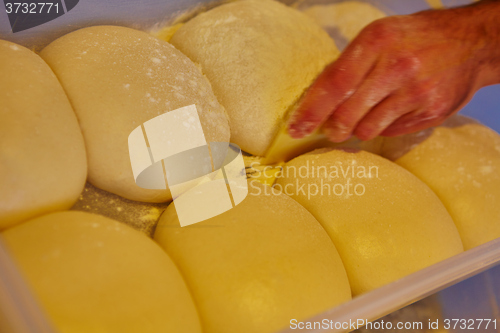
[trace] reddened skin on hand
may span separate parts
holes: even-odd
[[[354,135],[363,140],[369,140],[379,135],[394,136],[413,132],[438,125],[468,102],[476,91],[483,86],[500,82],[500,30],[494,21],[500,14],[500,2],[484,2],[472,6],[436,11],[431,10],[403,16],[394,16],[378,20],[367,26],[351,43],[337,60],[331,64],[321,73],[303,98],[289,125],[289,134],[295,138],[301,138],[321,127],[331,141],[341,142]]]

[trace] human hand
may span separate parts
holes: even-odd
[[[500,1],[485,2],[476,5],[453,9],[420,12],[412,15],[390,17],[375,21],[364,29],[352,42],[337,60],[326,68],[304,96],[289,125],[289,132],[292,137],[299,138],[306,136],[321,126],[324,132],[333,142],[341,142],[354,135],[363,140],[369,140],[378,135],[394,136],[413,132],[438,125],[468,102],[475,92],[483,86],[500,82],[500,30],[495,20],[500,19]]]

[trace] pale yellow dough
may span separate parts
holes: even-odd
[[[359,1],[346,1],[325,5],[315,5],[308,8],[304,11],[305,14],[313,19],[317,24],[326,29],[331,28],[337,28],[344,38],[345,37],[348,41],[352,41],[362,29],[375,20],[386,17],[386,14],[374,6],[368,3]]]
[[[23,47],[0,39],[0,230],[7,228],[27,219],[50,212],[70,208],[77,199],[84,186],[87,170],[84,142],[76,117],[62,87],[49,67],[38,55]]]
[[[324,149],[300,156],[286,164],[282,175],[277,181],[277,186],[283,189],[313,214],[327,231],[337,248],[347,271],[353,295],[357,295],[377,288],[463,251],[462,242],[450,216],[436,195],[419,179],[401,167],[381,157],[364,151],[354,152]],[[342,193],[340,185],[345,186]],[[332,192],[327,193],[329,185]]]
[[[478,124],[469,124],[454,128],[439,127],[434,129],[430,137],[401,157],[395,162],[414,174],[427,184],[439,197],[450,213],[460,233],[465,249],[469,249],[494,239],[500,237],[500,136],[489,128]]]
[[[171,199],[170,191],[143,189],[136,185],[133,177],[128,148],[128,137],[131,132],[146,121],[166,112],[188,105],[196,104],[207,142],[229,141],[229,127],[226,114],[214,95],[209,82],[189,59],[169,44],[140,31],[122,27],[104,26],[97,26],[79,30],[66,35],[53,42],[41,52],[41,56],[49,63],[64,87],[80,121],[88,153],[89,173],[89,180],[93,185],[132,200],[152,202],[167,201]]]
[[[176,31],[170,42],[195,62],[199,63],[213,86],[215,94],[228,113],[231,127],[231,140],[249,153],[256,155],[263,156],[283,120],[285,114],[328,63],[332,62],[340,54],[332,39],[317,25],[301,12],[277,2],[269,0],[243,0],[219,6],[190,20]]]
[[[191,333],[201,333],[200,321],[190,294],[178,270],[172,261],[159,246],[146,236],[118,222],[98,215],[80,212],[58,212],[40,217],[10,229],[1,234],[6,245],[34,293],[58,331],[62,333],[112,332]]]
[[[253,181],[249,186],[250,193],[244,201],[231,210],[205,221],[181,228],[173,203],[162,216],[156,230],[155,239],[170,255],[185,277],[199,310],[205,333],[271,333],[288,327],[291,319],[304,319],[349,300],[351,296],[347,277],[338,253],[325,231],[309,212],[289,197]]]

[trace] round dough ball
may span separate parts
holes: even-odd
[[[154,238],[171,256],[184,276],[198,307],[205,333],[255,333],[275,332],[288,326],[291,319],[304,319],[349,300],[351,296],[346,273],[336,249],[321,226],[312,215],[296,202],[283,194],[256,182],[250,182],[248,196],[236,207],[208,220],[185,227],[180,227],[174,204],[170,205],[160,219]]]
[[[377,288],[463,251],[459,235],[450,216],[435,194],[421,181],[403,168],[379,156],[363,151],[358,152],[322,149],[300,156],[287,163],[277,182],[277,187],[295,199],[313,214],[327,231],[337,248],[347,271],[353,295],[357,295]]]
[[[304,14],[310,17],[319,25],[329,33],[336,41],[339,48],[344,49],[350,41],[354,39],[364,27],[376,20],[386,17],[385,13],[373,5],[369,3],[357,1],[345,1],[324,5],[314,5],[304,10]]]
[[[60,38],[50,44],[41,52],[41,56],[49,63],[64,87],[80,121],[88,153],[89,173],[89,180],[93,185],[131,200],[151,202],[163,202],[171,199],[170,190],[158,190],[144,189],[136,185],[133,176],[128,147],[128,135],[137,127],[160,114],[196,103],[206,142],[229,142],[229,127],[227,117],[223,108],[214,96],[209,82],[189,59],[171,45],[155,38],[144,32],[122,27],[104,26],[96,26],[75,31]]]
[[[410,171],[428,185],[438,196],[444,204],[454,221],[461,236],[465,249],[469,249],[494,239],[500,237],[500,136],[492,130],[479,124],[472,123],[456,127],[436,127],[428,133],[421,132],[422,136],[428,137],[423,142],[409,146],[396,143],[404,143],[413,138],[418,138],[418,134],[388,139],[386,146],[393,148],[392,152],[387,151],[383,153],[398,157],[395,162]],[[402,151],[403,154],[394,154],[395,151]]]
[[[228,113],[231,127],[231,140],[247,152],[256,155],[263,156],[275,135],[286,113],[327,64],[333,61],[339,54],[332,39],[317,25],[301,12],[277,2],[268,0],[245,0],[222,5],[197,16],[178,29],[170,40],[172,44],[201,66],[213,86],[215,94]]]
[[[61,332],[145,332],[186,333],[201,332],[199,319],[191,296],[178,270],[168,255],[148,237],[118,222],[98,215],[80,212],[59,212],[41,217],[5,231],[2,236],[8,248],[34,292],[55,326]]]
[[[23,47],[10,42],[0,40],[0,197],[0,230],[14,225],[22,221],[53,211],[68,209],[74,204],[84,187],[87,171],[84,141],[75,115],[62,87],[49,67],[38,55]]]

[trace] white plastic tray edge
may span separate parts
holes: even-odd
[[[451,285],[466,279],[500,263],[500,238],[498,238],[421,270],[385,286],[379,288],[323,313],[302,321],[307,322],[320,322],[325,319],[341,323],[362,319],[373,321],[403,307],[441,290]],[[299,330],[303,333],[326,332],[346,332],[346,330],[338,329],[331,330]],[[298,331],[290,328],[279,333],[289,333]]]

